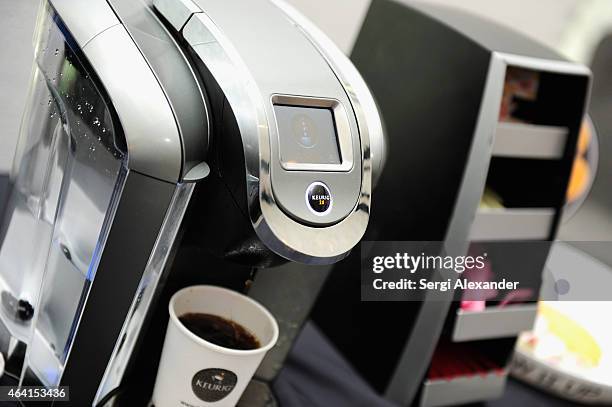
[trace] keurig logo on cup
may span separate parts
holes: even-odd
[[[205,285],[182,288],[172,296],[169,306],[170,317],[152,398],[152,404],[157,407],[236,406],[243,393],[265,355],[277,342],[279,329],[275,319],[262,305],[242,294],[225,288]]]
[[[313,213],[319,216],[323,216],[330,212],[332,205],[332,198],[331,193],[329,189],[324,183],[320,182],[313,182],[308,188],[306,194],[306,201],[308,206]]]
[[[237,376],[232,372],[227,370],[211,368],[213,369],[205,369],[198,372],[193,376],[192,383],[192,389],[195,395],[200,399],[207,402],[215,402],[221,400],[231,393],[235,387],[237,382]]]

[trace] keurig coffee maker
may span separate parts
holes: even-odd
[[[381,121],[369,90],[349,60],[323,35],[293,9],[279,0],[46,0],[42,4],[37,22],[32,86],[11,178],[11,193],[2,221],[0,260],[2,350],[21,385],[70,386],[71,405],[145,405],[150,397],[167,317],[167,300],[178,288],[195,284],[216,284],[249,293],[273,311],[282,329],[278,347],[261,366],[251,398],[271,401],[269,388],[331,265],[349,255],[368,226],[372,187],[384,164],[384,144]]]
[[[357,252],[335,265],[313,312],[313,319],[344,356],[377,392],[398,405],[440,406],[478,402],[502,395],[508,371],[507,367],[518,333],[531,328],[536,312],[535,303],[550,243],[556,236],[590,86],[589,68],[567,61],[552,50],[516,32],[450,6],[407,0],[373,0],[350,57],[369,85],[380,106],[390,147],[383,177],[376,190],[377,203],[373,208],[364,241],[444,242],[454,256],[467,254],[471,243],[485,244],[495,241],[504,248],[497,253],[489,252],[492,271],[513,277],[520,270],[532,276],[530,301],[498,301],[462,302],[461,292],[422,302],[361,302],[360,278],[352,272],[360,268],[363,258]],[[536,254],[526,261],[522,247],[537,247]]]

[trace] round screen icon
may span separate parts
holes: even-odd
[[[317,127],[314,121],[308,116],[303,114],[299,114],[294,117],[293,122],[293,134],[295,139],[299,145],[305,148],[312,148],[316,146],[319,138],[318,131]]]
[[[332,197],[329,189],[326,185],[321,182],[315,182],[310,185],[307,190],[306,195],[306,202],[311,211],[316,215],[321,216],[325,215],[331,211],[332,205]]]

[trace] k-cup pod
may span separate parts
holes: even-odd
[[[202,407],[207,406],[224,407],[235,406],[268,350],[274,346],[278,338],[278,326],[273,316],[261,305],[248,297],[227,289],[211,286],[191,286],[183,289],[174,294],[169,303],[169,311],[170,317],[154,389],[152,403],[156,407]],[[228,335],[227,329],[235,329],[235,335]],[[247,344],[251,349],[244,349]]]

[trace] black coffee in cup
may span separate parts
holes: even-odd
[[[179,317],[180,322],[191,332],[201,338],[209,342],[222,347],[239,350],[251,350],[259,348],[261,345],[258,339],[247,329],[241,325],[235,322],[215,315],[202,313],[186,313]]]

